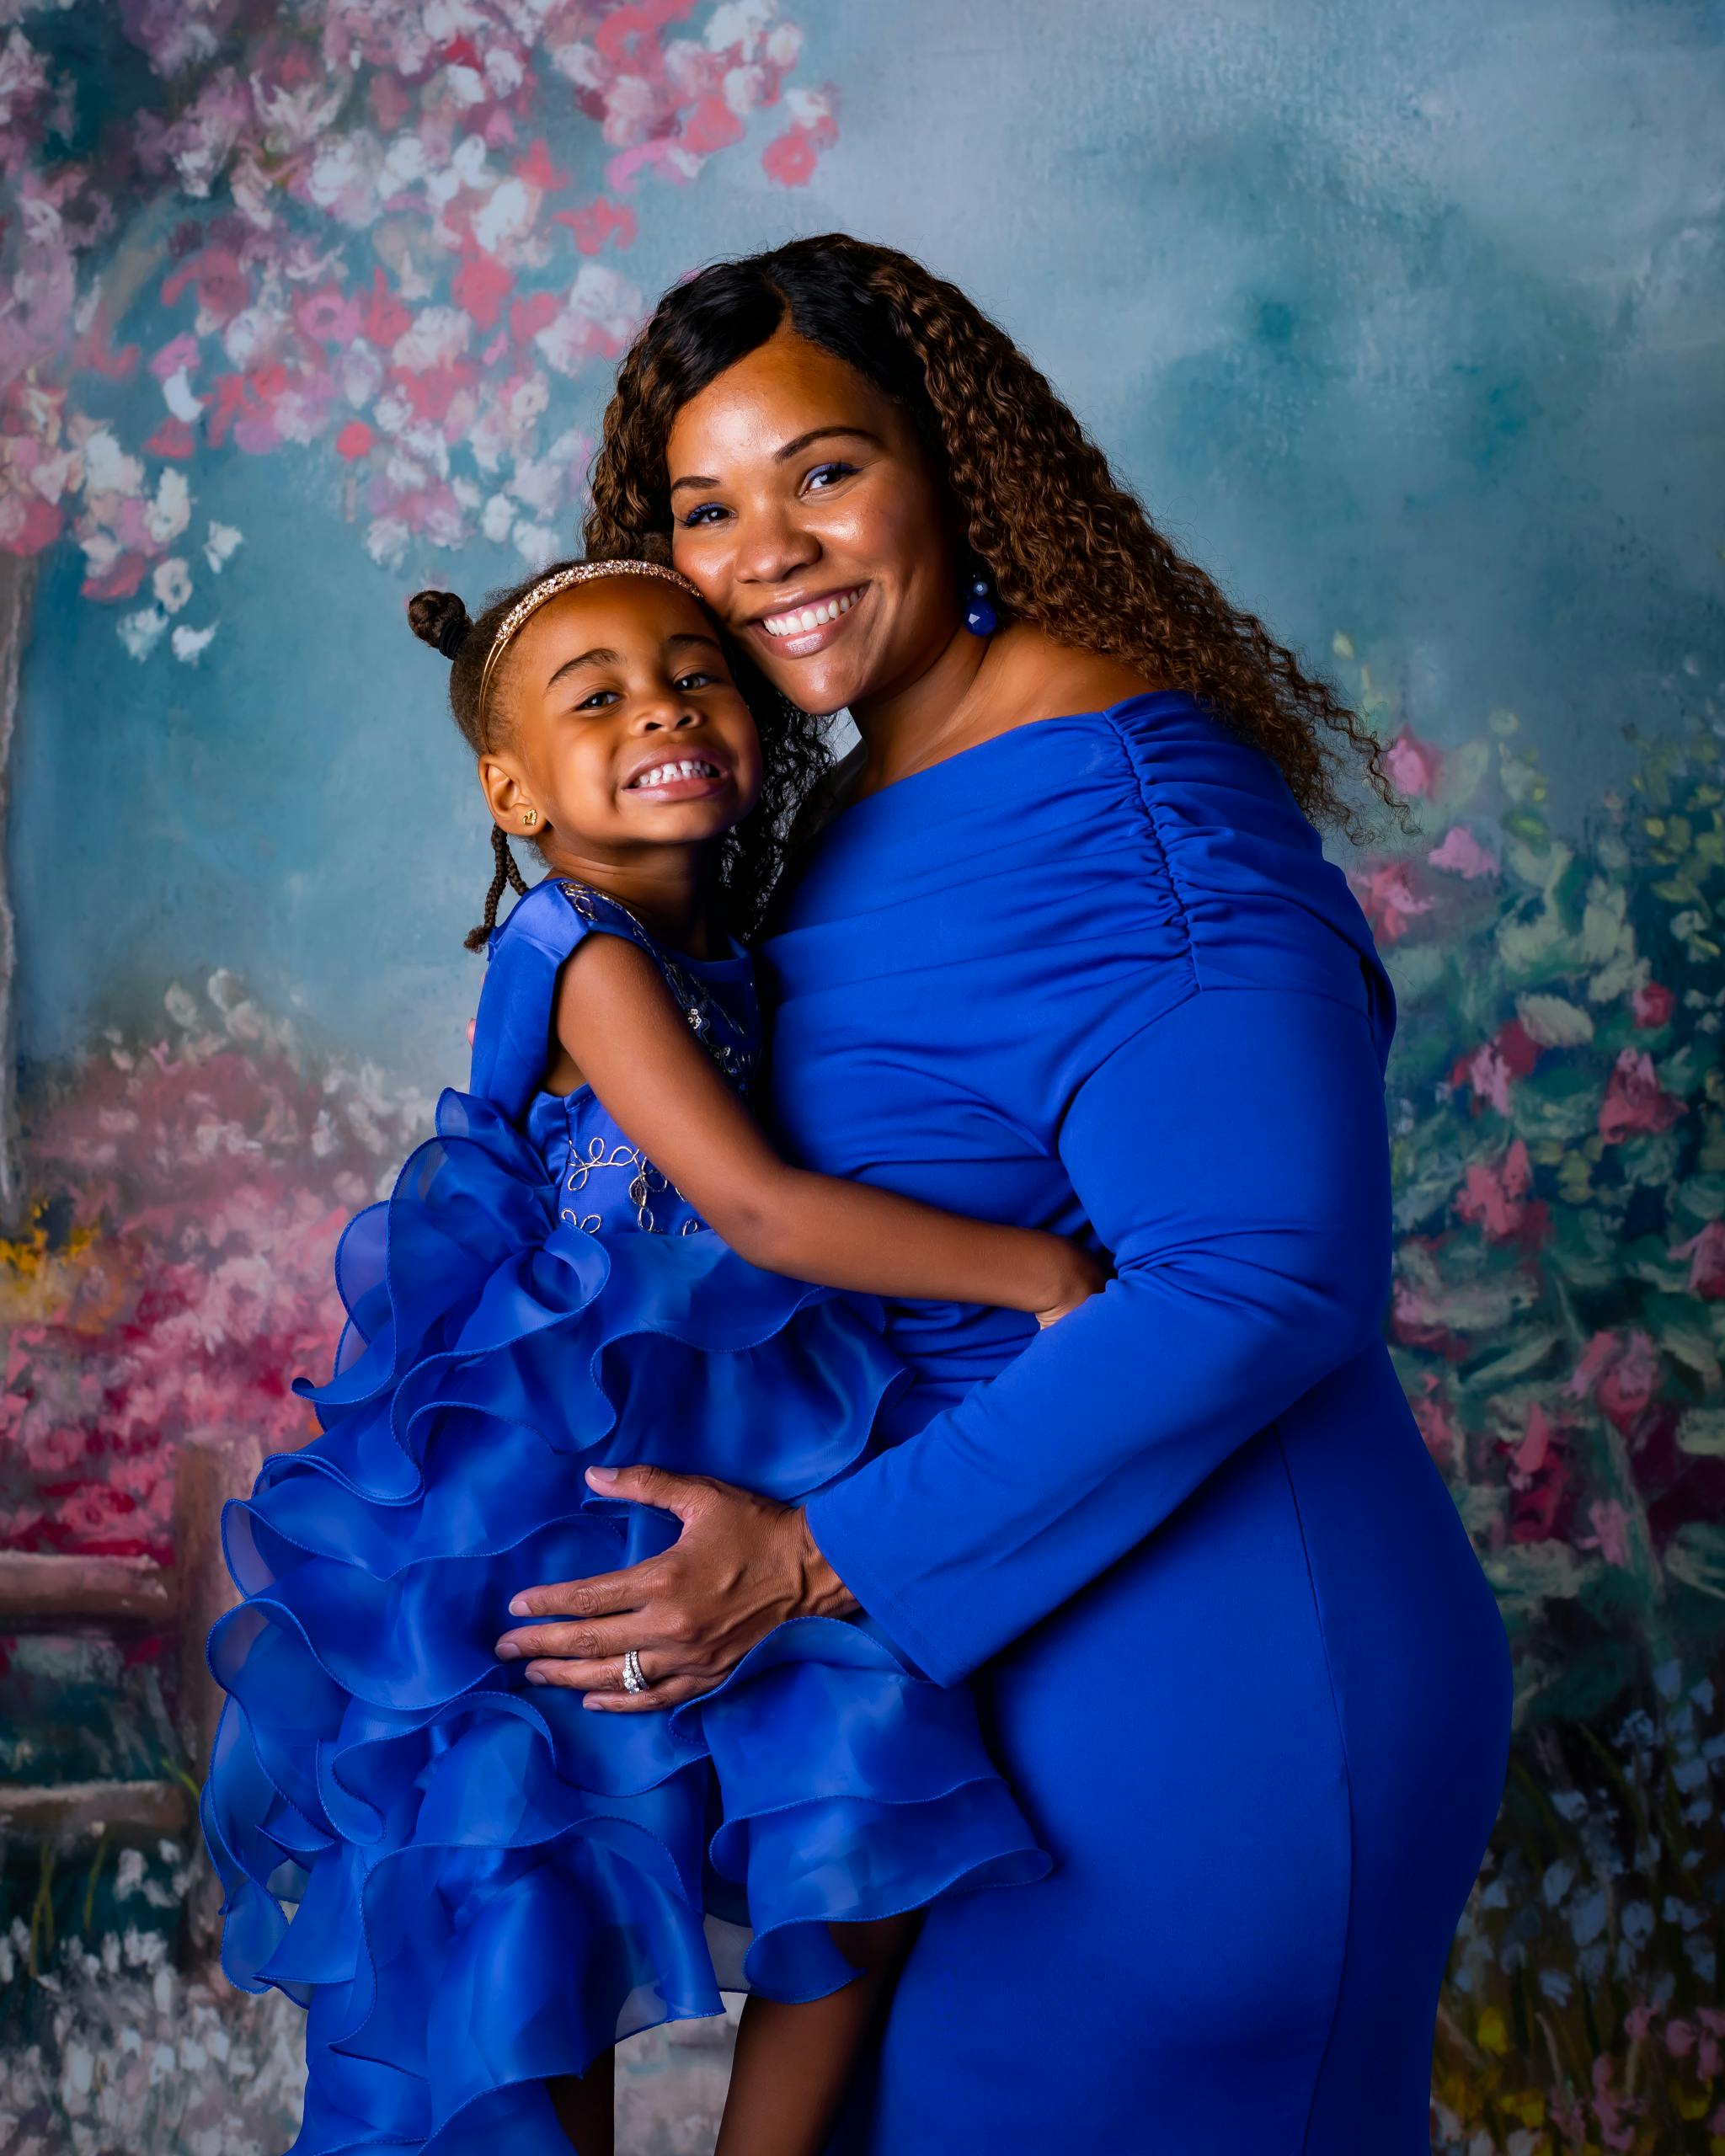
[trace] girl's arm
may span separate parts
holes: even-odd
[[[804,1171],[784,1162],[699,1043],[647,953],[620,936],[596,935],[587,938],[559,974],[554,1021],[558,1040],[617,1125],[738,1253],[761,1268],[830,1286],[893,1296],[983,1304],[1034,1312],[1045,1326],[1097,1290],[1108,1275],[1086,1251],[1061,1236],[969,1219],[866,1184]]]

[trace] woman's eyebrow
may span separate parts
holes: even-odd
[[[818,440],[833,437],[846,437],[862,440],[878,447],[885,447],[880,437],[865,428],[833,424],[813,429],[788,442],[773,452],[774,462],[783,462]],[[708,475],[686,475],[672,482],[668,491],[671,495],[686,489],[715,490],[724,483]]]

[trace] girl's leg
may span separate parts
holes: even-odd
[[[567,2074],[549,2078],[545,2085],[559,2124],[579,2156],[614,2156],[614,2051],[608,2050],[591,2063],[585,2075]]]
[[[829,1928],[835,1942],[862,1973],[839,1990],[818,2000],[789,2004],[754,1993],[745,2004],[715,2156],[820,2156],[841,2099],[888,1989],[921,1919],[918,1912],[867,1924],[832,1924]]]

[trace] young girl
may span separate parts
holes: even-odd
[[[277,1987],[308,2008],[306,2114],[291,2156],[366,2148],[609,2156],[611,2047],[635,2029],[722,2011],[720,1988],[749,1991],[718,2156],[815,2156],[916,1913],[940,1894],[1043,1876],[1050,1865],[983,1748],[970,1697],[909,1669],[865,1614],[781,1624],[714,1690],[661,1714],[585,1713],[579,1690],[533,1684],[493,1651],[522,1584],[608,1572],[669,1546],[678,1523],[590,1489],[587,1467],[648,1460],[798,1501],[854,1465],[908,1375],[884,1342],[881,1295],[992,1302],[1055,1319],[1101,1283],[1095,1262],[1061,1238],[959,1219],[880,1189],[800,1172],[776,1156],[745,1106],[761,1047],[749,958],[719,921],[757,895],[794,776],[814,768],[812,723],[776,707],[756,724],[695,587],[654,563],[567,563],[497,599],[475,622],[451,594],[419,593],[409,609],[414,631],[454,661],[450,692],[492,815],[498,870],[473,946],[489,948],[467,1091],[441,1096],[436,1132],[343,1236],[335,1272],[349,1316],[329,1381],[312,1388],[323,1434],[266,1462],[249,1497],[224,1508],[224,1554],[243,1598],[209,1635],[225,1701],[200,1812],[225,1892],[224,1971],[248,1990]],[[537,844],[549,873],[529,890],[508,851],[512,835]],[[651,1657],[628,1654],[620,1684],[651,1688]],[[524,895],[494,926],[505,880]]]

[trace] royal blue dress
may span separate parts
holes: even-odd
[[[791,1157],[964,1212],[1063,1232],[1091,1227],[1119,1268],[1103,1293],[1041,1335],[1021,1314],[954,1305],[889,1305],[889,1339],[919,1374],[914,1390],[889,1404],[868,1456],[807,1506],[814,1540],[905,1657],[943,1685],[972,1679],[991,1747],[1056,1865],[1044,1881],[935,1906],[922,1927],[832,2149],[846,2156],[1426,2156],[1434,2015],[1449,1945],[1499,1803],[1506,1764],[1511,1681],[1504,1629],[1452,1501],[1422,1443],[1380,1335],[1391,1265],[1384,1075],[1393,997],[1360,911],[1271,763],[1178,693],[1142,694],[1098,712],[1028,723],[858,800],[821,833],[760,954],[773,1043],[770,1118]]]
[[[296,1386],[315,1403],[323,1434],[265,1462],[249,1497],[223,1508],[223,1553],[243,1599],[211,1630],[208,1659],[226,1691],[200,1817],[224,1888],[222,1967],[244,1989],[279,1988],[307,2008],[307,2095],[293,2156],[374,2149],[447,2156],[569,2156],[543,2084],[654,2022],[721,2012],[720,1987],[798,2000],[824,1995],[856,1974],[825,1929],[1045,1876],[1049,1862],[984,1748],[971,1697],[907,1666],[871,1619],[798,1618],[775,1629],[710,1694],[662,1714],[593,1715],[574,1689],[532,1684],[493,1652],[518,1589],[618,1569],[676,1540],[673,1516],[590,1492],[587,1465],[649,1461],[795,1499],[854,1465],[911,1372],[884,1342],[882,1305],[758,1270],[729,1251],[582,1088],[565,1097],[542,1091],[558,969],[588,933],[621,934],[647,948],[718,1067],[745,1092],[761,1048],[750,959],[739,948],[705,963],[662,950],[628,912],[581,885],[547,880],[523,899],[491,940],[468,1089],[440,1097],[436,1131],[344,1235],[335,1272],[349,1319],[328,1382]]]

